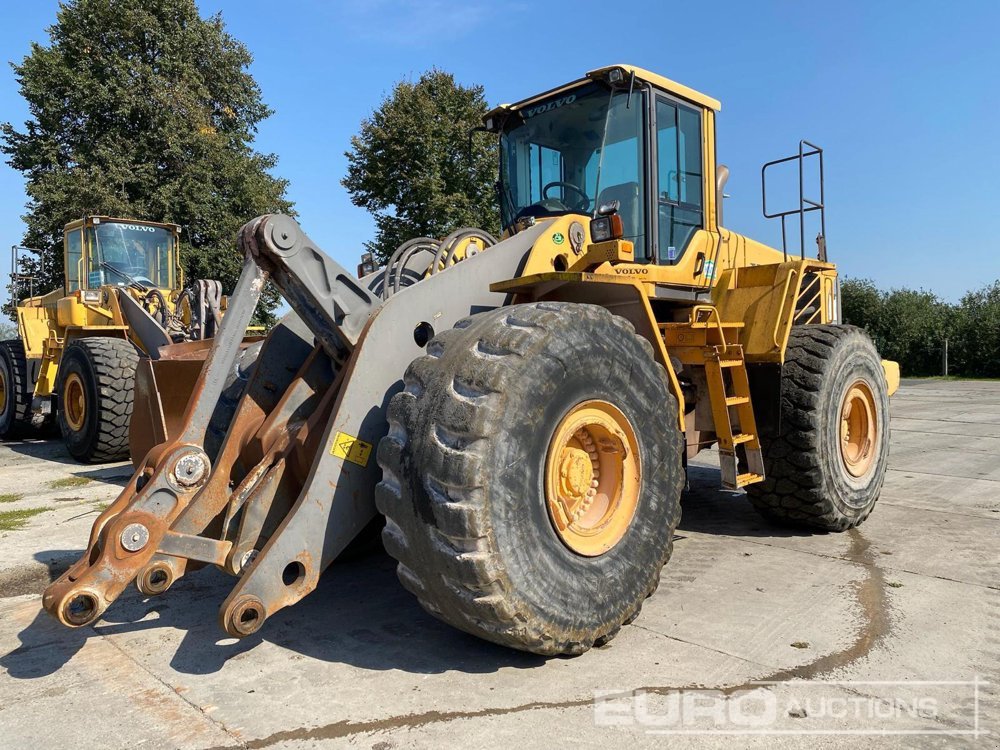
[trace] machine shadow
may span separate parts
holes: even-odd
[[[60,440],[34,439],[8,442],[4,445],[14,453],[35,459],[39,459],[72,467],[74,476],[102,482],[124,488],[134,471],[131,464],[117,464],[104,466],[83,464],[72,457]]]
[[[677,531],[681,537],[686,532],[695,532],[704,534],[753,538],[802,537],[828,533],[823,531],[780,525],[765,518],[756,512],[743,491],[724,490],[720,485],[720,471],[716,468],[693,464],[688,467],[688,487],[682,495],[681,504],[682,512]]]
[[[212,568],[196,571],[179,581],[162,597],[148,598],[131,586],[93,628],[67,630],[42,611],[20,634],[21,646],[0,658],[0,664],[13,677],[27,679],[50,674],[67,662],[96,634],[126,643],[151,630],[162,631],[173,645],[174,633],[181,632],[169,662],[172,669],[185,674],[209,674],[221,670],[228,660],[268,643],[317,660],[373,670],[395,669],[427,675],[453,671],[488,674],[504,667],[531,668],[544,664],[546,658],[497,646],[457,630],[427,614],[397,580],[394,561],[380,550],[364,557],[334,564],[323,574],[318,589],[297,604],[273,615],[258,634],[242,640],[229,639],[218,625],[218,609],[234,583],[232,578]],[[806,536],[817,532],[773,525],[755,513],[744,494],[720,489],[718,469],[693,464],[688,471],[689,487],[682,497],[682,518],[677,534],[694,533],[740,537],[772,537]],[[49,565],[49,576],[56,579],[80,553],[59,550],[38,553],[37,558]]]
[[[33,621],[18,634],[22,645],[0,658],[0,665],[14,678],[29,679],[52,674],[67,662],[95,635],[113,638],[125,647],[148,631],[163,631],[166,650],[175,649],[169,667],[183,674],[210,674],[222,669],[226,662],[267,642],[305,657],[372,670],[396,670],[425,674],[448,672],[489,673],[504,667],[529,668],[543,664],[546,658],[493,645],[457,630],[425,613],[412,595],[404,590],[395,576],[395,562],[381,550],[363,558],[331,566],[322,577],[318,589],[297,604],[273,615],[258,634],[239,640],[227,637],[218,623],[218,610],[235,580],[214,569],[202,569],[180,580],[162,597],[148,598],[130,586],[95,626],[77,630],[66,629],[41,609]],[[175,647],[172,632],[182,634]]]

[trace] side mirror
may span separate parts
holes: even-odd
[[[723,201],[726,196],[724,190],[730,175],[730,170],[725,164],[718,164],[716,171],[716,188],[717,218],[717,223],[719,227],[723,227]]]

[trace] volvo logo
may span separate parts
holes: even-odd
[[[573,103],[577,98],[575,94],[570,95],[528,108],[524,112],[524,117],[529,118],[558,108],[565,105]]]

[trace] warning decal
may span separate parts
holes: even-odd
[[[354,436],[341,432],[337,432],[331,447],[331,454],[363,467],[367,466],[373,447],[371,443],[366,442]]]

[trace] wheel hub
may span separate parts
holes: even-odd
[[[67,376],[64,387],[62,406],[67,423],[76,433],[82,430],[86,419],[86,407],[85,390],[82,380],[78,374],[74,372]]]
[[[562,497],[570,498],[578,503],[583,501],[590,493],[592,482],[598,469],[596,458],[592,460],[588,452],[571,445],[567,445],[562,449],[560,464],[560,493]],[[576,437],[577,441],[582,442],[579,433]],[[585,439],[589,440],[589,436],[584,432]]]
[[[5,371],[0,367],[0,414],[3,414],[6,410],[8,397],[7,394],[7,385]]]
[[[636,435],[629,421],[622,412],[608,402],[595,400],[576,405],[559,423],[550,443],[546,460],[545,494],[549,515],[558,536],[573,551],[586,556],[596,556],[608,551],[624,538],[637,508],[641,478]]]
[[[868,473],[874,464],[879,426],[877,421],[874,395],[870,386],[862,380],[857,380],[847,389],[840,409],[840,453],[846,469],[852,476],[861,477]]]

